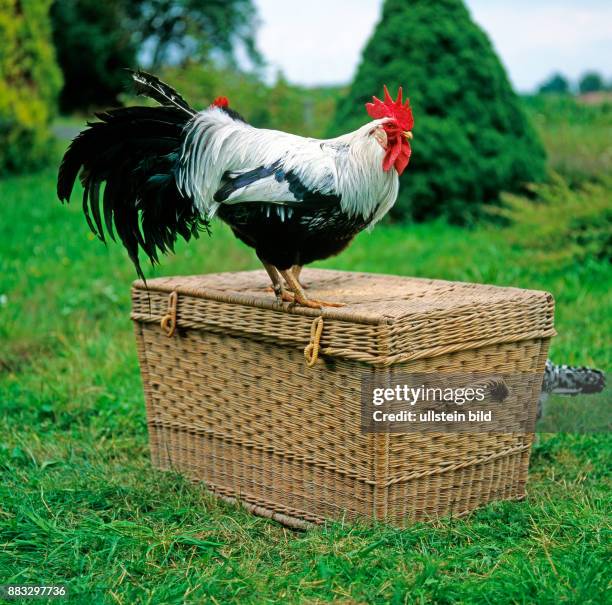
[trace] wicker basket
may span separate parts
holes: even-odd
[[[346,307],[315,310],[276,305],[264,271],[153,279],[133,284],[133,315],[147,406],[152,461],[157,468],[178,470],[223,497],[236,499],[255,512],[294,526],[331,519],[364,516],[397,524],[444,515],[462,515],[492,500],[524,498],[532,434],[524,431],[509,433],[363,433],[360,429],[362,379],[392,371],[434,373],[471,370],[542,375],[553,326],[553,300],[549,293],[453,282],[322,270],[305,270],[301,276],[311,297],[348,303]],[[535,416],[539,383],[523,401],[525,423]]]

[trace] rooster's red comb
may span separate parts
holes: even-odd
[[[373,95],[373,102],[365,105],[367,112],[372,118],[377,119],[388,117],[395,119],[402,130],[410,131],[414,125],[414,121],[411,109],[409,105],[409,98],[404,104],[402,98],[403,94],[401,85],[399,88],[397,98],[394,102],[385,84],[384,89],[384,102]]]
[[[219,96],[221,97],[218,97],[213,101],[212,106],[219,107],[228,107],[229,103],[229,102],[228,98],[224,96]]]

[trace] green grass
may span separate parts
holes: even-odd
[[[607,434],[542,436],[533,454],[527,502],[493,504],[462,520],[446,519],[431,525],[418,524],[401,531],[382,525],[335,523],[307,532],[294,532],[221,502],[176,475],[154,472],[149,465],[144,405],[129,312],[129,286],[134,271],[119,246],[105,247],[89,236],[77,201],[63,209],[54,197],[54,171],[0,181],[0,504],[0,583],[68,582],[73,602],[88,603],[479,603],[609,603],[610,456],[612,440]],[[610,270],[605,222],[612,187],[604,178],[570,189],[559,179],[538,189],[536,203],[509,197],[503,213],[514,218],[511,226],[482,225],[466,231],[440,222],[406,227],[384,226],[360,236],[346,253],[319,266],[482,282],[550,290],[557,300],[556,324],[559,336],[554,339],[551,354],[556,360],[610,368]],[[226,228],[215,224],[213,237],[182,246],[154,274],[198,273],[259,267],[253,253],[234,240]]]

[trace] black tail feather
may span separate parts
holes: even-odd
[[[156,101],[161,105],[179,108],[184,111],[190,116],[196,115],[195,112],[178,92],[155,76],[141,70],[134,71],[128,70],[131,74],[136,94],[148,97]]]
[[[187,240],[198,236],[202,227],[208,229],[208,222],[202,218],[190,199],[185,198],[176,186],[175,172],[181,149],[184,128],[190,117],[184,108],[170,107],[133,107],[116,109],[97,114],[100,122],[92,123],[74,139],[67,151],[59,168],[57,194],[62,202],[68,202],[79,172],[84,189],[83,208],[90,230],[104,242],[106,233],[114,240],[117,236],[126,248],[140,278],[145,279],[139,260],[139,250],[143,251],[153,264],[157,263],[159,254],[173,251],[178,235]]]

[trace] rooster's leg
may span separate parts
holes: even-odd
[[[281,270],[280,273],[293,293],[296,303],[302,306],[313,308],[321,308],[325,306],[336,307],[346,306],[342,303],[338,303],[316,300],[311,300],[307,298],[302,288],[291,269],[288,270]]]
[[[283,285],[282,279],[278,269],[272,265],[263,261],[262,260],[263,265],[271,280],[273,285],[273,292],[275,293],[278,303],[287,302],[294,302],[294,296],[292,292],[288,292]]]
[[[300,276],[303,266],[301,265],[294,265],[290,268],[294,276],[300,285],[303,289],[307,289],[307,285],[306,287],[300,280]]]

